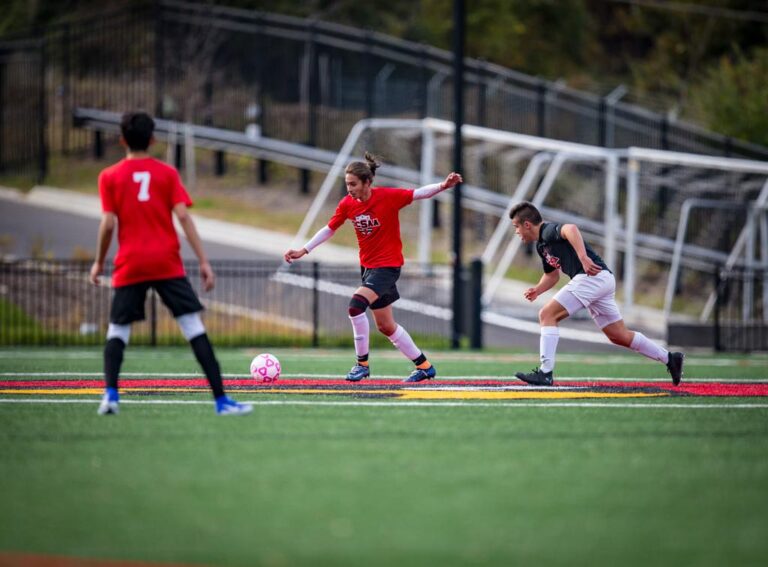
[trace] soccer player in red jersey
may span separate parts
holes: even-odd
[[[145,112],[125,113],[121,122],[121,143],[127,148],[126,158],[101,172],[98,183],[103,212],[98,234],[96,257],[90,271],[90,281],[98,286],[104,263],[116,226],[118,233],[118,249],[114,262],[112,284],[114,291],[104,353],[104,367],[106,390],[98,410],[100,415],[117,414],[119,410],[118,381],[125,348],[129,341],[132,322],[145,319],[144,304],[148,289],[153,287],[174,316],[185,338],[189,341],[196,358],[204,371],[214,395],[216,411],[221,415],[248,414],[252,409],[251,404],[239,404],[225,395],[220,368],[200,315],[203,307],[186,276],[179,250],[180,244],[172,221],[175,215],[199,261],[203,288],[208,292],[215,286],[215,277],[188,208],[193,205],[176,169],[148,155],[147,150],[153,140],[154,120]]]
[[[462,182],[461,174],[453,172],[442,182],[413,190],[397,188],[372,187],[374,175],[380,165],[370,153],[365,153],[365,162],[351,162],[345,172],[346,196],[341,200],[328,224],[317,232],[300,250],[290,249],[283,256],[290,263],[306,255],[319,245],[329,239],[346,220],[350,220],[354,226],[359,245],[362,284],[354,293],[349,304],[349,317],[352,324],[357,362],[346,377],[348,381],[356,382],[370,376],[369,361],[369,322],[365,312],[370,305],[378,329],[408,358],[414,362],[416,368],[405,381],[418,382],[435,377],[436,371],[405,329],[395,322],[392,305],[400,297],[396,285],[404,261],[400,235],[399,210],[416,200],[429,198]]]

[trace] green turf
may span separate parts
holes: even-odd
[[[768,408],[735,406],[751,401],[717,398],[718,407],[667,407],[643,401],[641,407],[404,406],[397,402],[385,406],[259,405],[251,417],[218,419],[209,405],[124,405],[119,417],[97,417],[94,396],[91,404],[0,404],[0,550],[72,556],[240,566],[269,565],[759,565],[768,557]],[[98,372],[101,365],[99,349],[0,350],[0,372]],[[510,371],[535,364],[535,355],[433,353],[443,376],[509,375]],[[563,376],[659,377],[660,366],[633,356],[563,356]],[[768,379],[767,358],[690,355],[686,376]],[[200,375],[187,350],[128,349],[124,370],[139,373],[181,372]],[[351,363],[349,351],[276,351],[287,373],[344,373]],[[242,375],[254,351],[219,351],[224,372]],[[408,366],[390,352],[374,358],[382,373],[407,372]]]

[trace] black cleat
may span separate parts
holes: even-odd
[[[535,368],[532,372],[528,373],[519,372],[515,374],[517,378],[529,384],[540,386],[553,386],[553,375],[552,371],[546,372],[541,371],[540,368]]]
[[[668,360],[666,364],[667,369],[672,378],[674,386],[679,384],[683,375],[683,367],[685,355],[681,352],[669,352],[668,356]]]

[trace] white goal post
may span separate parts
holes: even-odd
[[[741,255],[754,265],[768,266],[768,251],[765,215],[748,222],[736,242],[700,242],[677,236],[682,224],[693,220],[682,206],[687,199],[700,198],[719,202],[710,211],[734,210],[730,203],[735,201],[764,212],[768,193],[768,163],[638,148],[610,149],[467,125],[461,128],[465,146],[465,183],[462,187],[464,209],[497,219],[484,242],[481,255],[488,277],[483,296],[484,306],[490,306],[521,245],[510,229],[509,209],[516,203],[525,199],[539,206],[546,219],[577,224],[588,242],[599,247],[604,259],[620,280],[624,315],[631,316],[635,307],[638,281],[653,281],[656,287],[667,285],[663,297],[665,324],[670,314],[676,279],[682,267],[708,274],[716,263],[737,264]],[[307,239],[333,189],[338,187],[346,164],[368,148],[379,154],[382,146],[390,150],[386,164],[376,176],[411,187],[441,181],[434,171],[449,172],[454,123],[427,117],[423,119],[365,119],[354,125],[315,197],[293,242],[296,247]],[[418,261],[428,271],[432,242],[432,200],[420,201]],[[451,204],[450,190],[437,197]],[[694,219],[693,228],[700,230],[701,219]],[[669,281],[655,282],[662,273]],[[760,257],[758,261],[755,242],[760,246]]]

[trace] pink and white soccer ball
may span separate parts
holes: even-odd
[[[260,382],[269,383],[274,382],[279,378],[281,371],[281,366],[279,360],[274,355],[267,353],[263,353],[256,356],[252,361],[250,365],[250,371],[253,378]]]

